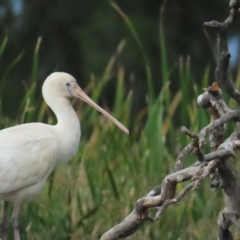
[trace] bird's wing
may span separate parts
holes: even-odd
[[[56,137],[53,132],[49,131],[47,125],[35,123],[37,124],[27,124],[5,129],[0,132],[0,194],[17,190],[34,184],[43,179],[47,178],[50,173],[53,169],[56,163],[58,144]]]

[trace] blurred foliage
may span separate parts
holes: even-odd
[[[28,84],[31,78],[30,71],[32,64],[32,52],[38,38],[42,36],[42,47],[39,58],[40,64],[38,70],[38,90],[47,75],[56,70],[68,72],[75,76],[83,87],[87,84],[92,73],[99,78],[104,70],[106,62],[115,50],[120,41],[124,39],[126,43],[118,62],[122,64],[125,70],[126,88],[133,90],[133,98],[131,114],[136,115],[146,104],[145,98],[147,82],[146,81],[145,62],[140,49],[134,38],[118,12],[114,9],[113,4],[117,4],[131,20],[140,39],[152,73],[152,82],[155,95],[159,92],[168,76],[162,76],[166,72],[163,65],[162,56],[168,54],[167,65],[171,63],[173,73],[171,77],[170,89],[174,95],[179,88],[180,84],[176,67],[179,56],[185,57],[190,55],[193,63],[192,70],[194,76],[201,75],[207,64],[211,63],[211,70],[214,68],[214,56],[210,44],[204,34],[202,25],[204,21],[215,19],[222,19],[227,15],[228,1],[208,0],[195,1],[189,0],[154,0],[131,0],[118,0],[114,2],[106,1],[90,1],[30,0],[1,0],[0,5],[0,37],[4,38],[7,33],[9,44],[4,53],[4,59],[1,63],[0,74],[3,74],[14,58],[19,54],[24,53],[20,63],[11,73],[6,81],[10,84],[14,84],[16,88],[11,96],[4,96],[3,111],[15,118],[18,107],[14,98],[23,98],[24,91],[23,82]],[[110,90],[116,87],[115,80],[108,83],[100,98],[101,103],[108,103],[109,108],[114,100],[114,92]],[[163,25],[165,33],[165,48],[162,44]],[[236,32],[237,24],[232,28],[230,33]],[[209,38],[215,42],[215,34]],[[116,79],[116,75],[112,74],[111,78]],[[204,61],[208,54],[208,62]],[[166,6],[161,8],[164,1]],[[210,77],[213,78],[213,70]],[[9,85],[5,84],[5,90]]]
[[[98,239],[107,230],[122,220],[132,211],[135,201],[161,182],[164,177],[173,167],[179,151],[189,142],[188,138],[180,133],[179,126],[184,125],[196,132],[209,123],[209,116],[205,111],[197,107],[196,98],[212,80],[215,60],[211,46],[201,30],[202,23],[213,18],[222,19],[226,14],[227,2],[212,1],[170,0],[163,6],[161,1],[130,1],[124,0],[112,2],[106,1],[53,1],[41,0],[29,1],[25,0],[23,11],[18,17],[14,15],[8,2],[1,2],[2,6],[7,6],[5,14],[1,16],[2,34],[0,49],[0,81],[1,110],[0,127],[3,128],[17,124],[37,121],[55,124],[56,118],[40,97],[40,86],[47,75],[55,70],[69,72],[79,79],[80,84],[91,97],[127,126],[131,128],[131,136],[126,136],[104,117],[82,102],[73,101],[73,105],[81,119],[83,135],[78,153],[70,162],[57,168],[49,178],[40,196],[28,204],[24,204],[20,212],[20,227],[23,239],[35,240]],[[189,193],[179,205],[170,207],[158,222],[145,224],[138,232],[128,239],[158,239],[162,238],[170,240],[181,239],[215,239],[217,231],[217,215],[224,205],[221,190],[211,190],[209,181],[205,181],[196,191]],[[186,161],[187,166],[196,160],[191,154]],[[184,188],[184,183],[178,185],[178,192]],[[229,125],[226,137],[234,127]],[[239,87],[240,78],[238,73],[236,82]]]

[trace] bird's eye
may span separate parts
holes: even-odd
[[[68,88],[71,84],[70,83],[66,83],[66,85]]]

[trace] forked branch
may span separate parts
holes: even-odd
[[[209,125],[200,130],[199,133],[194,133],[185,127],[181,127],[181,132],[187,135],[191,138],[191,142],[181,151],[176,159],[175,169],[165,177],[161,184],[152,190],[145,196],[137,200],[135,204],[135,209],[120,223],[105,233],[100,240],[112,240],[123,239],[135,233],[144,222],[158,220],[163,213],[170,205],[178,203],[186,196],[188,192],[197,189],[203,180],[209,176],[212,180],[211,187],[217,187],[223,189],[225,200],[225,207],[221,213],[218,222],[219,229],[218,236],[218,240],[228,240],[233,239],[229,227],[233,224],[240,227],[238,219],[240,215],[240,181],[236,170],[228,163],[228,159],[235,156],[235,149],[240,148],[240,116],[239,109],[230,109],[222,98],[222,89],[227,92],[229,96],[236,100],[239,108],[240,106],[240,93],[234,84],[228,77],[228,71],[230,55],[228,51],[227,32],[237,17],[240,6],[240,0],[229,0],[230,12],[226,20],[222,22],[213,21],[204,23],[203,25],[217,30],[219,55],[218,60],[218,65],[215,72],[216,80],[212,85],[204,89],[204,93],[199,96],[197,100],[199,106],[204,108],[209,112],[211,117]],[[225,126],[229,121],[236,122],[236,127],[233,133],[224,141]],[[196,158],[196,163],[183,169],[184,161],[191,152]],[[208,135],[211,152],[204,155],[201,150],[207,143],[206,139]],[[181,183],[189,181],[188,185],[182,191],[178,193],[176,191],[177,184]],[[157,210],[155,217],[150,217],[148,213],[148,208],[156,208]]]

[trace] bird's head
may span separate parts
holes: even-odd
[[[87,103],[99,111],[115,124],[123,131],[128,134],[129,134],[129,132],[127,128],[112,116],[94,102],[87,95],[79,86],[77,83],[76,79],[69,74],[62,72],[55,72],[50,75],[45,81],[42,89],[43,95],[45,99],[50,95],[53,97],[60,97],[69,99],[74,97],[80,99],[85,102]]]

